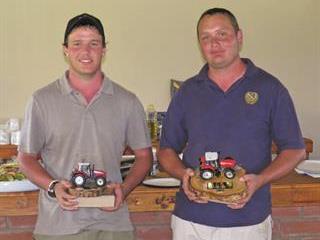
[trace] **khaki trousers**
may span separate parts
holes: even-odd
[[[194,223],[187,221],[173,215],[172,214],[171,222],[171,226],[173,234],[173,240],[236,240],[272,240],[272,220],[270,215],[261,223],[256,225],[241,227],[226,227],[228,228],[212,227],[208,226]]]
[[[51,236],[46,235],[34,234],[34,239],[37,240],[135,240],[134,233],[131,231],[118,232],[112,231],[108,231],[90,230],[86,230],[76,234],[66,235],[55,235],[57,236],[49,235]]]

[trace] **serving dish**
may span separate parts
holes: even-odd
[[[302,162],[295,168],[295,171],[300,174],[306,174],[312,177],[316,178],[320,178],[320,160],[306,160]]]
[[[39,189],[38,187],[28,180],[26,178],[25,180],[15,181],[0,181],[0,192],[17,192],[30,191],[34,191]]]
[[[180,180],[179,180],[175,178],[151,178],[143,181],[143,184],[148,186],[157,187],[176,187],[180,186]]]

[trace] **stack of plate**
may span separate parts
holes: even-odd
[[[123,155],[122,158],[120,168],[121,174],[123,179],[124,178],[127,176],[127,175],[134,162],[135,158],[135,155]]]
[[[306,174],[312,177],[316,178],[320,178],[320,160],[306,160],[302,162],[295,168],[295,171],[300,174]]]

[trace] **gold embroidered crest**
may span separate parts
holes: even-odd
[[[246,92],[245,94],[245,98],[244,96],[246,103],[251,105],[256,104],[259,98],[259,96],[257,92]]]

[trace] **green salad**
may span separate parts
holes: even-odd
[[[9,162],[0,165],[0,181],[11,181],[22,180],[26,179],[26,176],[19,170],[19,166],[17,162]]]

